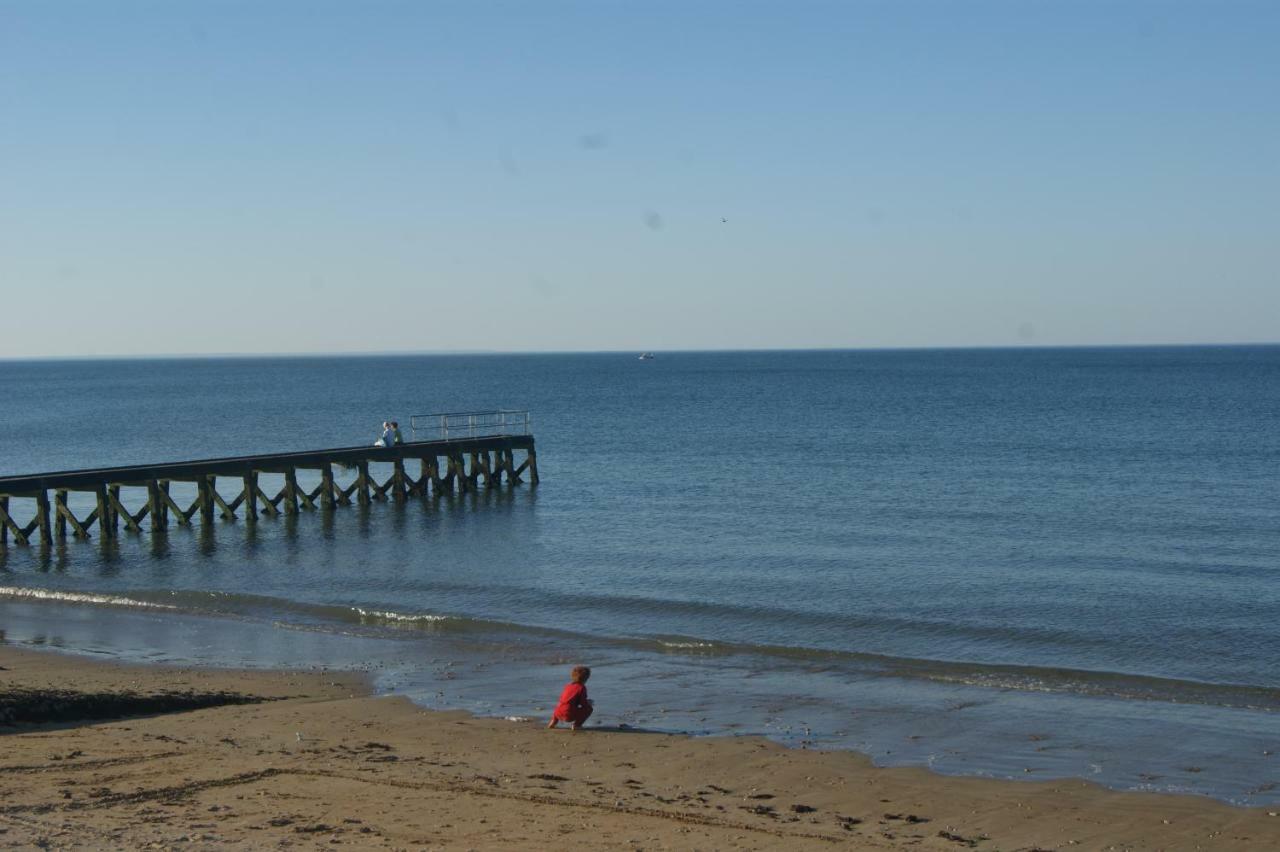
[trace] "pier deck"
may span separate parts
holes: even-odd
[[[441,436],[384,447],[364,446],[103,468],[74,470],[0,477],[0,547],[6,546],[11,535],[16,544],[29,544],[33,538],[46,545],[66,536],[68,527],[76,537],[87,538],[94,523],[104,537],[115,538],[121,523],[131,531],[140,531],[146,518],[151,529],[167,527],[171,517],[179,524],[189,524],[198,514],[202,523],[211,523],[217,515],[229,521],[240,514],[255,521],[261,513],[269,515],[389,499],[400,501],[413,497],[499,487],[504,480],[515,485],[527,474],[531,485],[538,484],[536,451],[526,412],[489,412],[415,417],[414,433],[417,437],[419,420],[430,424],[421,431]],[[68,504],[69,492],[93,493],[95,506],[85,518],[77,517]],[[26,499],[35,501],[34,517],[23,525],[11,516],[11,500]],[[195,501],[185,508],[176,501],[169,485],[176,482],[196,484]],[[132,510],[122,500],[121,488],[146,488],[146,503]],[[283,486],[273,495],[263,490],[258,478],[263,474],[283,475]],[[298,487],[297,471],[319,471],[320,483],[312,489]],[[370,463],[391,464],[392,473],[381,483],[369,472]],[[355,471],[354,481],[343,487],[335,477],[334,468]],[[219,480],[234,480],[230,498],[219,491]],[[411,460],[420,462],[417,476],[405,467]],[[516,450],[526,454],[519,466],[515,461]],[[447,418],[470,418],[458,425]]]

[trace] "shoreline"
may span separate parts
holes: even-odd
[[[698,737],[759,735],[790,748],[853,751],[881,766],[921,767],[945,776],[1011,780],[1089,780],[1112,790],[1205,796],[1235,806],[1280,808],[1280,792],[1272,782],[1280,737],[1280,714],[1248,709],[1018,689],[779,665],[777,660],[723,657],[709,667],[700,655],[629,655],[608,645],[565,642],[530,644],[527,636],[427,635],[416,629],[364,633],[318,629],[260,618],[228,619],[224,615],[119,607],[87,607],[46,600],[0,604],[10,645],[117,662],[219,669],[365,672],[377,694],[405,696],[422,708],[438,711],[462,710],[487,719],[546,713],[545,698],[558,693],[566,673],[562,666],[585,658],[599,669],[605,702],[595,723]]]
[[[1112,845],[1138,849],[1265,848],[1280,846],[1280,819],[1272,809],[1231,805],[1202,796],[1116,791],[1082,780],[1001,780],[943,775],[918,767],[879,767],[855,752],[795,750],[758,737],[693,737],[631,729],[588,728],[579,734],[544,730],[545,720],[510,721],[423,709],[403,697],[373,695],[371,680],[357,672],[186,668],[96,660],[77,655],[0,645],[0,684],[9,695],[18,688],[106,693],[225,693],[268,700],[112,720],[0,727],[7,748],[0,762],[0,844],[25,846],[44,841],[56,848],[230,843],[234,845],[529,846],[560,833],[603,848],[827,848],[836,843],[876,849],[1055,849]]]

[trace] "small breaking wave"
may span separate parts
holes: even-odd
[[[1280,712],[1280,689],[1268,685],[1206,682],[1134,673],[893,656],[852,650],[745,643],[694,636],[661,634],[624,636],[584,635],[568,630],[433,612],[403,612],[387,606],[315,603],[231,592],[183,590],[133,590],[127,595],[0,585],[0,600],[112,607],[262,621],[278,627],[357,635],[408,637],[446,634],[479,638],[516,634],[536,640],[606,645],[669,655],[747,659],[749,666],[795,665],[847,677],[886,677],[1001,690],[1071,694],[1103,698],[1195,704]]]
[[[433,625],[456,619],[451,616],[427,613],[403,613],[387,610],[369,610],[359,607],[351,607],[353,611],[358,614],[361,623],[416,625],[414,624]]]
[[[163,603],[116,595],[20,587],[0,586],[0,596],[21,600],[34,600],[54,602],[90,604],[108,606],[170,610],[179,610],[180,607]]]
[[[58,590],[13,586],[0,586],[0,598],[58,604],[71,604],[157,610],[201,616],[229,617],[264,621],[282,627],[296,627],[347,633],[353,628],[414,629],[434,633],[449,629],[473,630],[498,627],[502,625],[445,614],[425,612],[400,612],[393,609],[295,601],[268,596],[216,591],[174,590],[136,590],[127,596],[83,591]]]
[[[655,636],[648,640],[659,651],[669,653],[680,653],[696,655],[714,655],[730,653],[731,649],[721,643],[693,637],[679,636]]]

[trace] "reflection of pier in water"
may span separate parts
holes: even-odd
[[[28,544],[34,538],[46,545],[66,536],[68,527],[78,538],[88,538],[95,523],[104,539],[116,538],[121,525],[131,531],[166,528],[171,520],[186,526],[198,515],[202,524],[211,524],[215,517],[257,519],[260,513],[272,516],[347,505],[471,492],[520,483],[527,472],[531,486],[538,484],[537,460],[527,411],[493,411],[413,416],[410,441],[388,447],[356,447],[0,477],[0,546],[6,546],[11,533],[16,544]],[[73,491],[92,495],[93,507],[83,519],[73,511],[68,498]],[[21,525],[11,513],[18,498],[34,501],[34,515]],[[185,509],[177,500],[172,483],[194,483],[194,501]],[[145,489],[145,500],[138,509],[127,508],[128,496],[121,489]],[[320,481],[314,488],[299,487],[298,471],[318,472]],[[370,470],[370,464],[391,464],[391,473],[381,483]],[[228,500],[219,490],[218,481],[234,480],[237,495]],[[272,496],[264,478],[280,477],[280,490]],[[524,451],[525,458],[517,465],[515,451]],[[410,469],[414,461],[419,462],[416,476]]]

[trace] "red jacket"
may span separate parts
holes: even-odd
[[[568,683],[561,694],[559,702],[554,712],[555,717],[563,721],[570,721],[582,714],[589,705],[587,699],[587,691],[585,685],[578,683]]]

